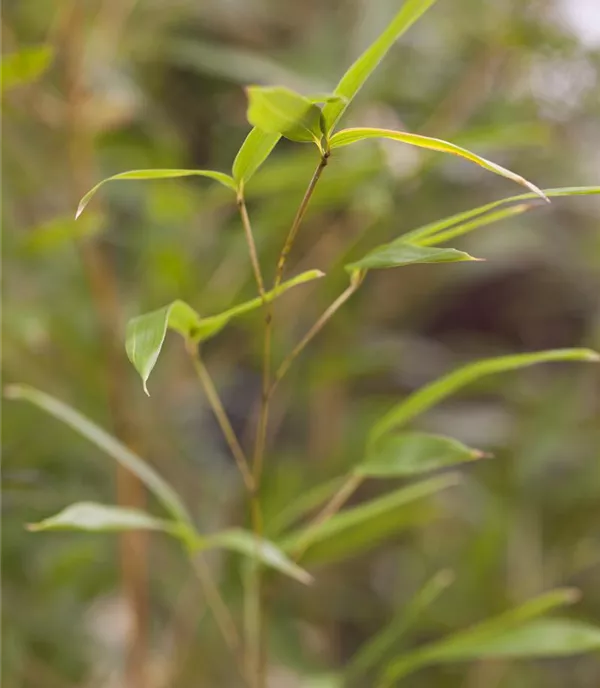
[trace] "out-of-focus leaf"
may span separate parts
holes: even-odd
[[[422,520],[425,511],[418,508],[418,503],[430,496],[457,484],[460,476],[450,474],[433,478],[405,487],[356,507],[348,508],[336,514],[311,533],[310,543],[303,556],[303,560],[311,563],[329,561],[344,556],[350,556],[376,545],[385,539]],[[293,552],[304,543],[306,529],[300,529],[285,538],[281,545],[284,551]]]
[[[269,87],[251,86],[247,88],[248,102],[247,119],[254,126],[263,131],[276,134],[280,134],[291,140],[299,142],[319,142],[322,136],[321,125],[321,109],[308,99],[284,87]]]
[[[323,112],[328,131],[331,131],[345,110],[367,79],[399,37],[413,25],[420,17],[437,0],[406,0],[400,10],[380,35],[370,46],[352,65],[346,72],[338,84],[334,92],[335,94],[343,97],[345,101],[327,104],[324,108]]]
[[[538,193],[525,193],[491,202],[473,209],[459,213],[412,230],[402,236],[403,240],[422,244],[424,239],[432,236],[459,225],[502,206],[517,202],[538,199]],[[544,189],[543,194],[548,197],[562,197],[600,194],[600,186],[592,186],[588,187],[571,187]]]
[[[177,332],[187,341],[198,343],[215,335],[225,327],[231,319],[262,307],[263,297],[257,297],[218,314],[203,318],[186,303],[179,300],[152,312],[135,317],[128,324],[126,334],[126,349],[128,357],[142,378],[144,390],[148,395],[147,381],[158,360],[168,328]],[[266,293],[264,298],[266,302],[270,302],[295,286],[321,277],[325,274],[318,270],[312,270],[300,274]]]
[[[369,449],[368,458],[355,469],[358,474],[377,478],[410,476],[477,460],[487,456],[483,452],[469,448],[457,440],[441,436],[418,432],[408,432],[395,435],[386,435]]]
[[[394,661],[384,673],[383,686],[389,686],[415,670],[431,664],[489,658],[516,658],[572,655],[600,649],[600,628],[579,622],[560,619],[541,620],[537,618],[555,609],[572,603],[579,597],[577,591],[572,589],[558,589],[534,599],[512,610],[442,640],[420,648]]]
[[[71,242],[92,236],[101,229],[101,219],[98,214],[90,212],[82,220],[76,221],[72,215],[57,217],[31,229],[28,233],[25,243],[27,250],[37,254],[41,254],[58,249]]]
[[[79,217],[91,199],[100,188],[109,181],[124,180],[147,180],[176,178],[192,176],[199,176],[209,178],[222,184],[226,187],[235,191],[237,186],[233,178],[229,175],[225,173],[210,170],[176,169],[149,169],[145,170],[134,170],[116,174],[103,180],[96,185],[84,195],[79,204],[76,214],[76,219]]]
[[[106,505],[92,502],[80,502],[69,506],[57,514],[38,523],[28,525],[28,529],[32,531],[61,530],[80,530],[98,532],[110,532],[136,530],[150,530],[163,531],[172,533],[176,528],[176,524],[156,518],[141,510]]]
[[[403,425],[461,388],[485,376],[517,369],[541,363],[555,361],[586,361],[595,362],[600,360],[600,355],[591,350],[582,348],[553,350],[497,357],[482,360],[465,366],[423,387],[396,405],[376,423],[371,432],[371,441],[375,442],[385,434]]]
[[[122,466],[137,476],[157,498],[174,519],[188,529],[192,528],[192,521],[184,504],[174,489],[146,462],[101,428],[74,409],[55,398],[41,391],[26,385],[11,385],[5,389],[6,398],[26,400],[67,425],[94,444],[113,458]]]
[[[243,188],[243,186],[254,174],[267,158],[281,137],[280,133],[266,133],[257,128],[253,128],[244,141],[234,160],[232,171],[234,179],[238,186]]]
[[[33,82],[39,78],[48,68],[53,60],[54,52],[50,45],[42,45],[33,47],[24,48],[20,51],[2,56],[0,69],[1,87],[3,93],[15,87]]]
[[[348,664],[344,674],[347,681],[362,676],[370,669],[381,663],[392,648],[409,629],[416,624],[423,613],[452,583],[454,579],[452,572],[443,569],[433,576],[417,593],[408,603],[405,607],[396,614],[389,624],[376,634],[360,648]]]
[[[345,266],[347,272],[354,272],[358,270],[365,270],[398,267],[412,264],[461,262],[466,261],[475,261],[480,260],[464,252],[450,248],[423,247],[418,245],[398,240],[375,248],[361,259]]]
[[[397,141],[418,147],[448,153],[466,159],[488,170],[526,187],[544,200],[548,200],[545,194],[536,186],[519,175],[466,149],[446,141],[421,135],[376,128],[353,128],[340,131],[333,135],[330,141],[331,150],[370,138],[383,138]]]
[[[126,331],[126,349],[127,355],[142,379],[144,390],[148,395],[147,381],[156,363],[164,342],[166,333],[169,328],[179,333],[186,339],[190,339],[195,328],[199,327],[200,317],[186,302],[177,300],[167,306],[146,314],[138,316],[129,321]]]
[[[238,552],[253,559],[259,558],[262,563],[304,584],[309,584],[314,580],[310,574],[295,563],[276,545],[272,542],[263,538],[257,538],[253,533],[240,529],[233,529],[210,536],[201,546],[206,547],[219,547]]]

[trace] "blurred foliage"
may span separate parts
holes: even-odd
[[[107,360],[82,256],[93,241],[117,276],[121,321],[181,297],[206,316],[256,296],[242,229],[229,191],[201,180],[164,180],[106,185],[77,224],[72,219],[81,194],[109,174],[142,167],[227,169],[248,130],[243,84],[283,85],[307,93],[325,92],[396,11],[399,0],[204,0],[31,0],[5,0],[3,7],[3,73],[4,381],[25,381],[56,395],[109,428]],[[452,569],[455,583],[414,621],[395,650],[422,644],[480,621],[555,586],[576,586],[583,595],[571,613],[580,620],[600,620],[600,422],[599,372],[591,367],[554,364],[482,381],[418,420],[414,429],[445,433],[496,457],[463,468],[461,483],[398,518],[397,535],[377,545],[376,531],[351,534],[371,549],[342,563],[334,556],[314,568],[318,580],[308,591],[284,580],[270,588],[271,653],[270,686],[327,686],[327,675],[345,665],[360,646],[399,612],[438,570]],[[274,406],[264,489],[269,521],[308,489],[360,462],[368,427],[400,397],[458,365],[482,356],[576,345],[600,348],[600,206],[597,198],[561,199],[458,240],[456,246],[488,262],[417,266],[375,274],[311,345],[281,386]],[[594,0],[444,0],[397,44],[350,108],[347,124],[404,129],[449,139],[513,169],[543,187],[597,184],[600,155],[600,11]],[[76,500],[114,501],[113,466],[101,453],[52,420],[18,404],[3,404],[3,681],[6,688],[117,686],[130,622],[120,590],[117,540],[109,536],[25,533],[24,524],[44,518]],[[341,150],[323,178],[293,252],[289,274],[318,267],[327,277],[288,293],[276,307],[275,356],[279,361],[348,282],[342,264],[416,226],[517,192],[509,182],[460,161],[402,146],[372,143]],[[169,337],[147,399],[129,367],[122,380],[142,453],[180,490],[204,532],[240,524],[247,513],[238,475],[178,341]],[[226,650],[178,549],[157,536],[150,547],[150,686],[234,685]],[[600,659],[592,657],[536,662],[488,661],[428,668],[409,677],[411,687],[592,688],[600,683]],[[316,153],[283,140],[247,190],[261,260],[272,267],[316,160]],[[259,313],[241,318],[205,345],[205,355],[238,434],[250,441],[260,388]],[[234,558],[222,557],[210,561],[237,616],[240,604],[240,570]],[[353,502],[389,492],[396,482],[381,481],[361,487]]]

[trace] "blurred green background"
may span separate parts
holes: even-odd
[[[241,226],[229,192],[208,182],[183,180],[114,183],[103,188],[77,225],[72,221],[78,200],[96,181],[116,172],[143,167],[195,167],[227,170],[246,133],[244,84],[282,84],[306,93],[327,91],[398,9],[401,0],[4,0],[2,26],[3,54],[47,45],[47,66],[33,82],[3,84],[3,382],[28,382],[63,399],[128,440],[180,490],[205,532],[245,522],[246,506],[240,480],[178,339],[169,337],[146,398],[125,357],[122,329],[127,318],[182,297],[203,314],[215,313],[256,293]],[[283,580],[271,605],[270,687],[322,686],[305,678],[334,672],[438,570],[451,569],[456,580],[403,641],[407,648],[483,619],[556,585],[576,586],[583,594],[572,616],[600,621],[600,374],[592,365],[554,364],[486,380],[419,419],[416,427],[453,436],[496,456],[464,470],[461,483],[410,516],[414,527],[359,532],[310,567],[318,580],[310,590]],[[490,355],[566,346],[600,347],[600,205],[597,198],[564,199],[461,239],[456,245],[487,261],[376,272],[310,346],[279,390],[273,408],[265,487],[268,519],[310,487],[357,463],[369,426],[392,402],[461,363]],[[148,572],[121,572],[133,556],[111,536],[27,533],[23,527],[81,499],[115,502],[115,465],[65,427],[23,404],[3,403],[3,685],[7,688],[121,687],[132,624],[126,581],[139,574],[138,607],[147,615],[147,688],[237,685],[221,640],[178,547],[154,536],[147,547]],[[594,0],[441,0],[393,49],[352,105],[344,123],[398,128],[448,138],[518,172],[543,187],[598,184],[600,163],[600,5]],[[419,225],[521,191],[507,181],[461,161],[395,144],[366,143],[337,153],[320,184],[288,266],[289,274],[320,267],[328,276],[288,293],[275,307],[275,357],[279,361],[347,283],[342,262]],[[277,254],[316,161],[314,148],[282,141],[248,188],[249,204],[264,272],[272,279]],[[416,688],[590,688],[600,685],[600,657],[540,662],[479,662],[420,671],[405,683]],[[258,312],[238,321],[206,345],[205,356],[239,436],[250,442],[259,392],[261,316]],[[240,606],[240,563],[221,556],[210,563],[235,614]],[[361,488],[353,503],[390,489],[393,483]]]

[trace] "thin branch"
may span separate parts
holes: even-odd
[[[243,226],[249,251],[249,254],[259,294],[264,301],[265,295],[264,281],[263,279],[255,243],[247,208],[242,191],[237,196],[237,203]]]
[[[321,330],[339,309],[357,290],[360,285],[360,281],[353,281],[345,291],[329,306],[288,356],[284,360],[276,371],[272,385],[269,391],[271,396],[278,385],[289,369],[295,359]]]
[[[255,489],[255,483],[251,473],[247,459],[228,418],[211,377],[200,356],[197,344],[191,343],[187,348],[195,370],[205,392],[207,398],[231,452],[241,473],[247,489],[252,494]]]

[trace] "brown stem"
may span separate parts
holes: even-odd
[[[122,350],[121,311],[116,273],[112,262],[96,241],[85,239],[78,244],[79,255],[85,271],[98,321],[108,380],[108,402],[115,432],[118,438],[131,448],[138,449],[139,445],[130,417],[130,401],[126,382],[127,378],[126,360]],[[65,60],[64,75],[66,99],[66,124],[68,128],[67,146],[70,159],[74,208],[83,194],[95,183],[93,134],[85,117],[86,93],[83,70],[83,59],[86,39],[84,3],[74,0],[65,23],[63,45]],[[145,688],[147,684],[145,673],[147,657],[148,591],[146,556],[147,550],[147,534],[140,532],[131,532],[120,535],[120,556],[122,583],[125,597],[133,618],[133,628],[126,657],[125,681],[128,688]],[[122,506],[143,508],[145,503],[145,491],[138,479],[121,467],[117,467],[117,501]]]
[[[263,279],[255,243],[250,221],[243,193],[239,191],[237,199],[237,203],[243,226],[249,251],[250,258],[259,294],[264,302],[265,294],[264,281]]]
[[[241,473],[246,487],[251,494],[255,491],[255,483],[249,467],[247,459],[228,418],[211,377],[202,360],[196,343],[190,342],[187,348],[195,370],[225,439]]]

